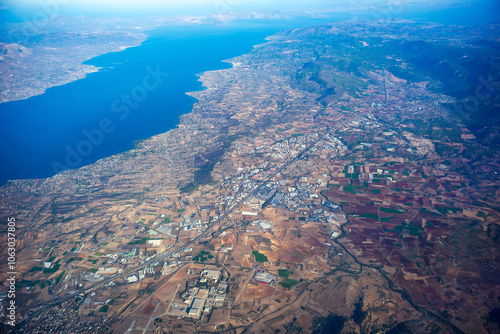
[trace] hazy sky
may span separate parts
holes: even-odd
[[[134,10],[139,13],[147,11],[156,11],[157,14],[167,14],[171,12],[175,13],[182,12],[186,13],[193,12],[197,13],[202,12],[212,12],[217,9],[232,10],[248,10],[271,9],[296,8],[305,7],[325,6],[333,1],[321,0],[243,0],[140,0],[4,0],[3,3],[10,8],[31,8],[32,10],[38,8],[51,8],[55,11],[80,10],[85,11],[101,11],[106,10],[123,12],[130,11],[132,15]]]
[[[32,8],[30,9],[43,8],[56,11],[72,9],[77,10],[117,10],[121,11],[130,10],[135,10],[139,12],[150,10],[157,10],[159,13],[168,10],[176,11],[180,10],[185,11],[211,11],[215,8],[224,8],[227,10],[278,9],[291,8],[300,8],[323,7],[334,4],[342,4],[355,7],[361,5],[374,4],[383,6],[398,5],[420,2],[435,3],[444,2],[448,3],[452,2],[459,3],[478,1],[479,0],[366,0],[3,0],[2,3],[11,8]]]
[[[46,15],[79,15],[102,16],[139,16],[152,15],[201,14],[214,15],[230,11],[257,10],[270,10],[312,8],[327,9],[340,5],[344,8],[358,9],[372,7],[370,10],[391,11],[396,8],[397,15],[392,16],[408,18],[412,16],[414,12],[431,12],[437,9],[452,8],[451,15],[460,16],[459,21],[467,21],[471,15],[477,16],[476,23],[485,23],[497,20],[500,12],[500,0],[0,0],[14,15],[23,20],[31,20]],[[436,12],[436,21],[440,19],[440,13]],[[475,7],[481,7],[480,10],[473,10]]]
[[[22,17],[29,20],[34,16],[42,16],[44,12],[56,15],[79,15],[102,16],[130,16],[161,15],[192,14],[215,15],[227,12],[255,10],[274,10],[323,7],[336,3],[353,4],[357,2],[366,2],[375,0],[0,0],[1,3],[14,13],[18,17]]]

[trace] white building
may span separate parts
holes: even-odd
[[[137,282],[138,281],[138,277],[136,275],[132,275],[126,278],[128,284],[129,282],[129,284],[132,283]]]
[[[258,224],[261,229],[264,230],[272,228],[272,225],[266,222],[259,222]]]
[[[204,304],[205,304],[205,300],[200,298],[194,298],[188,313],[191,316],[195,317],[199,317],[203,308]]]
[[[271,284],[272,282],[277,280],[278,276],[275,275],[267,272],[261,271],[260,270],[256,273],[255,278],[255,280],[261,283],[266,284]]]
[[[202,277],[205,277],[210,278],[214,280],[218,280],[220,275],[220,271],[216,270],[204,269],[201,274]]]

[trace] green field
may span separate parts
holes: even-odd
[[[402,231],[406,226],[405,224],[400,224],[402,225],[398,225],[393,228],[395,229],[386,229],[387,232],[390,232],[401,233]]]
[[[148,240],[149,240],[151,239],[147,237],[143,237],[143,238],[132,240],[127,244],[146,244]]]
[[[406,226],[403,222],[401,225],[398,225],[393,228],[395,229],[386,229],[387,233],[388,232],[402,233],[404,229],[404,231],[412,236],[416,236],[418,237],[422,236],[422,233],[424,229],[420,226],[412,225],[413,224],[407,225]]]
[[[416,236],[418,237],[422,236],[422,233],[424,229],[420,226],[409,224],[407,227],[408,230],[410,235],[412,236]]]
[[[56,278],[55,283],[56,284],[58,284],[62,278],[66,271],[64,271]]]
[[[438,215],[440,214],[427,210],[426,208],[422,208],[421,207],[420,212],[429,214],[434,215]]]
[[[33,267],[28,271],[31,272],[42,271],[43,269],[43,268],[39,266],[35,266]]]
[[[53,266],[55,267],[49,268],[45,268],[43,269],[43,273],[54,273],[58,271],[60,267],[60,265],[61,264],[57,263]]]
[[[97,311],[100,312],[107,312],[109,308],[109,305],[104,305]]]
[[[382,207],[380,209],[381,212],[397,214],[401,214],[405,212],[403,212],[395,209]]]
[[[460,208],[450,207],[440,207],[436,206],[435,209],[441,213],[441,214],[446,215],[448,211],[452,212],[453,213],[461,212],[464,210]]]
[[[287,278],[289,275],[293,274],[293,271],[291,271],[284,269],[278,269],[278,273],[279,277]]]
[[[342,189],[342,191],[350,193],[354,195],[354,194],[361,193],[361,191],[357,191],[353,186],[343,186]]]
[[[379,216],[375,214],[369,213],[363,213],[365,214],[361,214],[360,217],[366,218],[379,219]]]
[[[285,288],[290,289],[291,287],[300,283],[300,281],[298,281],[286,278],[284,281],[279,283],[281,285]]]
[[[193,261],[199,262],[203,262],[202,263],[208,260],[213,258],[213,255],[210,254],[210,252],[202,250],[201,252],[196,255],[193,259]]]
[[[254,255],[256,262],[268,262],[268,258],[263,254],[262,254],[257,251],[252,251],[253,256]]]

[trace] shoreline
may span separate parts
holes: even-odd
[[[196,82],[200,82],[200,87],[196,90],[185,91],[184,94],[194,99],[189,111],[178,115],[177,122],[172,124],[171,128],[163,132],[158,133],[145,137],[136,139],[131,142],[127,149],[122,151],[105,156],[94,161],[77,167],[64,170],[46,177],[30,178],[19,178],[6,180],[5,183],[0,183],[0,189],[13,183],[34,182],[44,181],[52,178],[56,178],[61,175],[65,177],[71,177],[70,174],[74,173],[83,168],[93,168],[96,164],[100,164],[108,160],[121,159],[122,156],[129,154],[140,147],[143,142],[150,141],[154,141],[163,136],[167,136],[177,129],[182,128],[186,126],[184,119],[191,116],[200,102],[199,96],[205,91],[210,88],[208,81],[203,79],[208,73],[231,70],[239,64],[236,58],[244,56],[252,52],[258,46],[270,43],[269,38],[272,34],[263,38],[261,43],[253,44],[248,51],[237,55],[231,58],[223,59],[217,62],[217,69],[209,69],[195,74]],[[130,47],[140,46],[143,42],[147,40],[150,35],[144,34],[145,38],[137,45],[128,46],[120,51],[112,51],[107,53],[120,52]],[[94,67],[96,71],[87,73],[81,80],[91,73],[96,73],[103,69],[106,69],[110,67],[99,67],[92,65],[82,65]],[[87,62],[94,58],[94,57],[84,61]],[[80,79],[69,82],[68,83],[80,80]]]
[[[58,87],[84,79],[90,74],[99,72],[103,68],[85,63],[97,57],[111,53],[124,51],[129,48],[139,46],[147,39],[148,35],[144,33],[138,33],[138,43],[134,45],[123,45],[104,50],[80,61],[76,64],[73,63],[71,57],[61,63],[52,63],[51,65],[55,67],[66,66],[76,66],[80,68],[73,72],[64,73],[52,82],[46,82],[40,81],[34,88],[19,91],[19,89],[14,85],[7,85],[3,87],[4,91],[11,91],[14,93],[0,99],[0,104],[19,101],[28,99],[32,97],[43,95],[47,90],[56,87]],[[32,64],[33,67],[42,66],[46,66],[46,64]]]

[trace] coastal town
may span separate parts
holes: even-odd
[[[353,332],[385,332],[394,328],[452,333],[457,331],[486,333],[485,320],[496,304],[484,302],[500,296],[495,272],[499,254],[493,236],[498,232],[498,183],[496,154],[480,159],[477,152],[488,151],[467,126],[451,116],[447,107],[455,98],[435,90],[431,77],[400,74],[410,61],[398,53],[378,55],[379,43],[392,43],[397,31],[410,31],[425,41],[425,24],[403,22],[371,27],[369,36],[356,21],[278,33],[248,54],[230,60],[232,68],[204,73],[199,77],[206,90],[189,93],[198,100],[191,113],[182,115],[176,129],[141,141],[131,150],[46,179],[11,181],[0,190],[2,217],[16,217],[18,236],[18,327],[22,332],[137,333],[141,332],[166,333],[255,333],[314,332],[328,323],[348,327]],[[452,32],[440,27],[439,44]],[[6,313],[5,296],[0,302],[3,318]],[[332,47],[342,42],[345,48]]]

